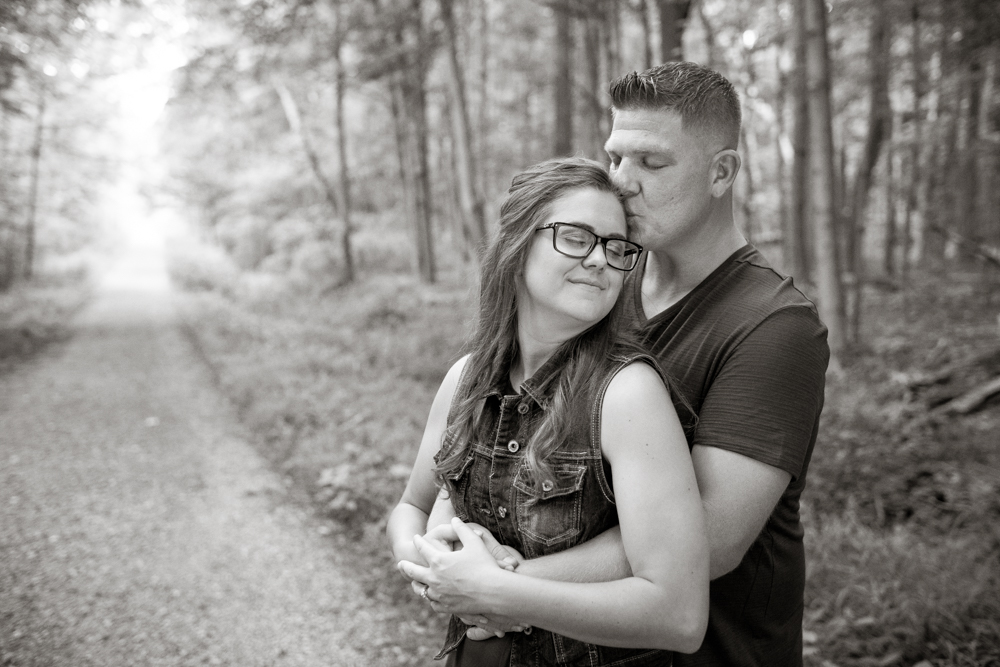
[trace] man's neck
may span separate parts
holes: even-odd
[[[746,241],[733,226],[732,231],[700,248],[690,248],[665,252],[649,251],[641,281],[642,307],[645,317],[650,318],[666,310],[677,303],[693,290],[737,250],[745,245]]]

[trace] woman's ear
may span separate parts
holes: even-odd
[[[725,149],[720,151],[713,157],[710,174],[711,180],[712,196],[718,198],[723,196],[732,186],[741,165],[741,159],[737,151],[732,149]]]

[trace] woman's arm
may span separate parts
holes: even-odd
[[[661,379],[649,365],[638,363],[623,369],[610,384],[602,410],[602,451],[611,464],[623,544],[633,576],[605,583],[581,583],[550,581],[499,569],[480,539],[458,521],[454,522],[465,547],[462,551],[446,554],[437,552],[421,537],[414,541],[429,567],[403,563],[405,573],[429,585],[429,594],[437,611],[497,613],[583,641],[612,646],[658,648],[692,652],[700,646],[707,625],[709,561],[701,503],[688,449],[682,429]]]
[[[390,515],[387,527],[387,534],[395,561],[412,560],[416,562],[425,562],[413,545],[413,535],[423,535],[428,528],[427,523],[438,493],[433,472],[434,456],[440,447],[447,424],[447,418],[451,403],[467,358],[463,357],[453,365],[442,382],[433,401],[417,455],[408,482],[399,502]]]

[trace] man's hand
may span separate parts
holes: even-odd
[[[466,637],[474,641],[479,641],[495,637],[502,637],[508,632],[522,632],[526,630],[526,626],[517,622],[513,618],[497,615],[493,615],[488,618],[482,615],[476,616],[460,616],[460,620],[467,625],[474,626],[468,629]]]
[[[479,641],[495,637],[503,637],[506,632],[522,632],[527,628],[512,618],[495,615],[488,617],[481,615],[464,615],[459,618],[465,624],[471,626],[466,635],[470,640]],[[513,572],[525,559],[516,549],[500,544],[492,534],[481,525],[473,523],[464,524],[480,537],[499,567]],[[434,527],[424,535],[424,539],[437,550],[445,552],[462,549],[462,544],[451,522]],[[418,581],[411,580],[411,586],[414,592],[419,595],[424,591],[424,585]]]

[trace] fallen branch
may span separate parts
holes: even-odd
[[[949,414],[967,414],[977,408],[994,395],[1000,393],[1000,375],[986,382],[979,385],[935,409],[934,412]]]
[[[975,240],[966,237],[958,233],[935,224],[930,224],[929,228],[933,231],[943,236],[947,239],[960,245],[970,248],[974,254],[982,258],[1000,268],[1000,249],[987,245]]]
[[[1000,349],[992,349],[950,364],[932,373],[917,373],[905,383],[911,389],[915,389],[943,383],[950,381],[957,372],[967,368],[971,368],[979,366],[990,368],[997,367],[1000,371]]]

